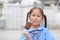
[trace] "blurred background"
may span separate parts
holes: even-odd
[[[45,16],[46,14],[47,20],[47,27],[50,31],[56,40],[60,40],[60,0],[0,0],[0,40],[19,40],[19,38],[22,32],[23,32],[24,26],[26,22],[26,16],[28,12],[29,12],[31,8],[36,6],[42,8],[44,11]]]

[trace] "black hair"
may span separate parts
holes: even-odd
[[[45,22],[44,20],[45,24],[44,27],[47,28],[47,18],[45,14],[44,17]]]
[[[26,22],[28,22],[28,17],[30,13],[29,12],[27,13]]]

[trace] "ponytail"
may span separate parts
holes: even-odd
[[[30,13],[28,11],[26,19],[25,29],[27,29],[27,30],[31,27],[31,23],[29,21],[28,23],[28,18]]]

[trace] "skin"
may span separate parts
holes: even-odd
[[[43,19],[43,17],[39,9],[34,9],[30,15],[29,16],[29,20],[31,21],[31,25],[32,29],[34,29],[38,28]],[[31,40],[30,39],[29,35],[25,32],[24,34],[27,39],[27,40]]]
[[[43,18],[41,13],[39,9],[34,9],[29,17],[29,18],[32,23],[32,25],[31,25],[33,29],[39,28],[38,27],[42,21]]]
[[[26,40],[30,40],[30,39],[29,35],[25,32],[24,33],[25,38],[26,36]]]

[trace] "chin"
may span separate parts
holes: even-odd
[[[38,24],[34,24],[34,26],[40,26]]]

